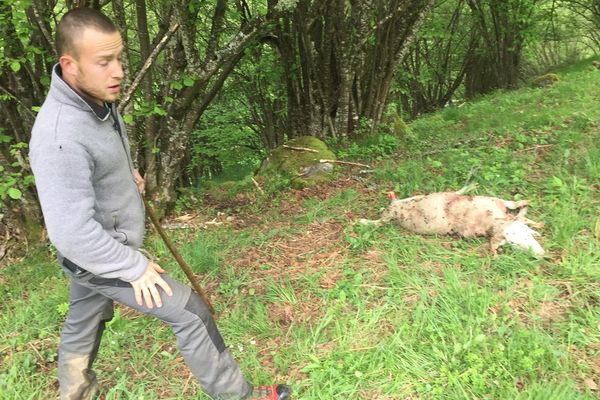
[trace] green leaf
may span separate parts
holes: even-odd
[[[134,119],[132,115],[130,114],[126,114],[122,116],[123,120],[125,124],[130,124],[132,123]]]
[[[158,115],[163,116],[167,115],[167,112],[159,106],[155,106],[153,110],[154,113]]]
[[[23,185],[28,186],[34,183],[35,181],[34,176],[32,175],[28,175],[24,177],[22,183]]]
[[[41,107],[39,106],[32,106],[31,109],[32,111],[37,113],[37,111],[38,113]]]
[[[17,200],[21,198],[22,197],[22,193],[19,189],[15,188],[9,188],[8,193],[9,197],[15,200]]]
[[[194,80],[192,78],[188,77],[184,77],[183,82],[184,85],[188,87],[190,87],[194,84]]]
[[[181,90],[183,87],[184,86],[180,83],[182,82],[174,81],[170,83],[171,87],[172,88],[176,90]]]
[[[10,67],[14,72],[18,72],[20,70],[21,66],[18,60],[15,60],[11,61]]]

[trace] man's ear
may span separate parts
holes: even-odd
[[[77,76],[78,72],[78,66],[76,61],[71,55],[65,54],[59,57],[59,63],[61,68],[63,76],[68,76],[72,77]]]

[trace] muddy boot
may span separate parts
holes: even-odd
[[[93,400],[98,393],[99,389],[95,373],[88,368],[89,362],[89,356],[63,352],[59,355],[58,368],[58,374],[60,390],[60,400]]]

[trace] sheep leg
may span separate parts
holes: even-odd
[[[521,209],[519,213],[523,213],[523,217],[525,215],[529,201],[527,200],[522,200],[518,201],[504,201],[504,205],[509,209],[514,210]]]
[[[537,229],[541,229],[545,226],[544,222],[537,222],[529,219],[523,216],[517,216],[522,222],[531,227]],[[539,233],[534,231],[536,233],[535,234],[539,235]]]
[[[462,195],[467,193],[477,188],[478,184],[474,183],[467,185],[455,192],[455,194]]]
[[[370,220],[362,218],[358,220],[358,222],[363,225],[375,226],[377,227],[381,226],[383,222],[382,219],[374,220]]]
[[[402,203],[406,202],[415,201],[425,196],[423,195],[416,195],[418,196],[413,196],[408,198],[402,199],[397,199],[393,200],[392,204],[397,203]]]

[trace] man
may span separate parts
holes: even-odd
[[[112,22],[100,12],[92,9],[80,8],[66,13],[57,27],[56,44],[59,60],[53,69],[50,90],[34,124],[30,146],[30,159],[43,212],[50,239],[58,251],[58,259],[70,279],[70,307],[61,335],[59,350],[58,372],[61,400],[93,399],[99,391],[92,365],[97,353],[105,323],[113,316],[113,300],[160,319],[170,325],[176,336],[179,349],[189,367],[207,394],[218,399],[290,399],[289,389],[281,384],[254,389],[246,380],[228,351],[207,307],[200,297],[186,286],[170,278],[159,265],[147,259],[139,250],[144,234],[144,210],[140,192],[143,188],[143,180],[133,167],[124,126],[115,106],[123,77],[121,58],[123,47],[121,36]]]

